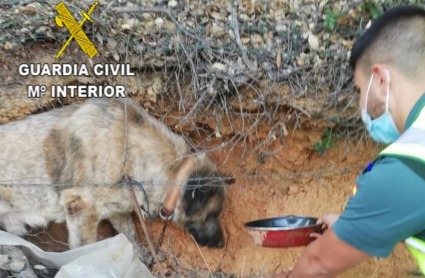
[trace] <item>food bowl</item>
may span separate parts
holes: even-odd
[[[322,224],[316,224],[317,218],[298,216],[291,215],[287,216],[257,220],[246,223],[245,227],[257,246],[267,247],[282,248],[305,246],[312,242],[315,238],[310,236],[311,233],[322,233]]]

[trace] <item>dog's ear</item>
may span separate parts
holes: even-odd
[[[193,215],[201,209],[206,203],[210,194],[212,189],[210,185],[205,187],[186,189],[186,190],[183,196],[183,199],[186,205],[186,207],[185,212],[187,216],[191,216]]]

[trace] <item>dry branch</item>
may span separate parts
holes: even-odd
[[[242,54],[242,57],[249,70],[256,71],[256,69],[255,65],[248,57],[247,52],[243,45],[241,41],[239,30],[239,23],[237,17],[237,10],[238,9],[234,8],[233,17],[233,26],[235,37],[236,42]]]
[[[112,13],[113,12],[120,13],[135,13],[146,12],[161,13],[167,15],[178,28],[184,33],[194,39],[198,40],[198,37],[194,34],[193,34],[186,30],[186,28],[181,25],[180,22],[175,19],[172,15],[169,9],[157,7],[140,6],[138,7],[115,7],[111,8]]]

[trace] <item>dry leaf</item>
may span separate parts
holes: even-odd
[[[212,12],[211,15],[211,17],[217,20],[221,20],[222,18],[220,14],[216,12]]]
[[[178,4],[178,2],[174,0],[173,0],[169,2],[168,5],[170,7],[176,7]]]
[[[242,44],[246,44],[250,42],[250,38],[242,37],[241,40]]]
[[[319,4],[319,13],[322,13],[325,8],[326,2],[328,1],[321,1]]]
[[[152,19],[152,15],[148,13],[143,13],[142,16],[145,20]]]
[[[92,68],[94,67],[94,63],[92,59],[90,58],[88,58],[88,61]]]
[[[101,34],[99,33],[97,33],[96,36],[97,39],[102,46],[103,44],[103,38]]]
[[[121,25],[121,29],[124,30],[130,30],[131,28],[130,24],[124,23],[126,24]]]
[[[267,39],[273,39],[273,33],[271,30],[268,34]]]
[[[323,29],[317,36],[317,37],[319,40],[323,38],[322,37],[325,33],[325,29]]]
[[[23,13],[28,15],[32,15],[36,14],[36,8],[31,6],[27,6],[24,10]]]
[[[288,135],[288,131],[285,124],[284,124],[282,121],[281,126],[283,130],[283,135],[286,136]]]
[[[139,21],[136,19],[132,18],[132,19],[127,20],[127,24],[131,25],[129,26],[132,27],[133,27],[137,25]]]
[[[263,42],[262,36],[258,34],[253,35],[251,37],[251,41],[254,43],[258,43],[262,44]]]
[[[161,18],[157,18],[156,20],[155,18],[155,24],[160,28],[163,26],[164,22],[165,21]]]
[[[308,38],[308,41],[312,49],[317,50],[319,49],[319,41],[317,37],[311,34],[310,34]]]
[[[114,40],[110,39],[108,41],[108,48],[111,49],[111,50],[116,48],[117,44],[118,43]]]
[[[282,57],[280,49],[277,54],[277,58],[276,65],[277,63],[277,68],[280,69],[281,67]]]
[[[226,70],[226,65],[219,63],[214,63],[212,66],[212,68],[218,70],[222,71]]]
[[[299,66],[304,66],[305,63],[303,58],[299,57],[296,57],[297,62]]]
[[[332,43],[339,43],[340,41],[340,36],[337,34],[332,34],[332,36],[331,34],[329,38],[331,42]]]
[[[286,29],[288,28],[284,25],[277,25],[276,27],[276,31],[281,32],[288,30]]]
[[[4,45],[4,49],[9,50],[13,49],[13,47],[14,47],[12,43],[8,42],[7,41]]]
[[[323,40],[328,40],[330,36],[329,33],[325,33],[323,36]]]
[[[215,26],[212,26],[211,30],[212,34],[216,36],[221,35],[225,33],[225,31],[222,27],[214,25]]]
[[[323,62],[322,58],[321,60],[320,57],[317,55],[315,55],[314,59],[315,57],[315,65],[319,65],[320,66]]]
[[[350,17],[348,16],[341,16],[340,18],[339,16],[338,23],[338,24],[342,26],[346,25],[350,25],[351,21]]]
[[[114,52],[113,55],[114,59],[118,62],[120,57],[119,56],[117,52]]]

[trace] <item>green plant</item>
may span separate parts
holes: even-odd
[[[335,26],[338,22],[338,20],[341,15],[332,11],[329,9],[328,8],[325,12],[326,17],[324,23],[324,27],[330,29],[330,30],[334,30]]]
[[[382,6],[378,3],[373,0],[366,0],[362,6],[362,7],[365,11],[369,12],[372,17],[372,19],[376,19],[378,17],[383,13]]]
[[[336,141],[344,134],[340,133],[338,133],[336,134],[331,132],[333,131],[326,129],[324,135],[326,136],[325,137],[322,141],[318,141],[313,144],[313,149],[317,151],[318,152],[320,156],[324,154],[324,152],[330,149],[331,147],[336,146]]]

